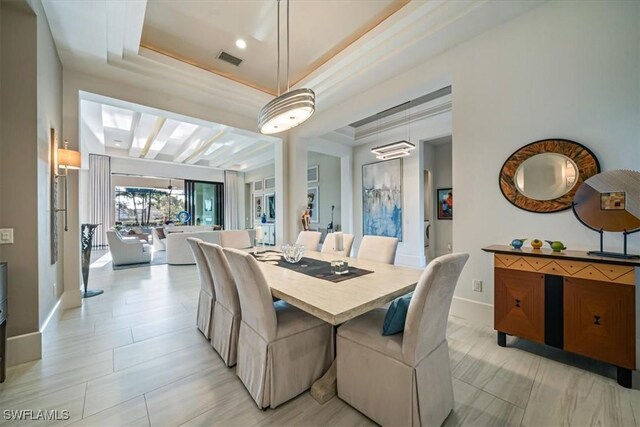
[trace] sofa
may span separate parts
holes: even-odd
[[[171,265],[184,265],[195,264],[195,259],[186,238],[194,237],[208,243],[221,244],[220,235],[221,231],[189,231],[190,227],[192,229],[203,228],[195,226],[186,226],[182,227],[175,227],[175,230],[165,229],[166,237],[165,243],[167,263]],[[255,230],[248,230],[252,243],[255,238]],[[206,227],[207,230],[211,230],[211,227]]]
[[[177,226],[167,225],[169,226],[157,227],[153,228],[152,232],[153,240],[153,245],[154,251],[166,251],[166,239],[167,235],[172,233],[195,232],[214,231],[216,227],[212,226]]]

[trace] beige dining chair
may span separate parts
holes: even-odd
[[[246,230],[226,230],[220,232],[220,244],[223,248],[227,248],[244,249],[253,247],[251,240],[249,232]]]
[[[458,278],[468,258],[468,254],[457,253],[443,256],[431,261],[420,278],[408,308],[404,332],[389,336],[382,336],[382,328],[386,310],[376,309],[345,323],[337,329],[337,384],[339,397],[377,423],[383,425],[440,426],[453,408],[454,400],[446,330],[450,306]]]
[[[235,366],[237,358],[237,346],[241,317],[240,305],[236,285],[227,260],[220,245],[203,242],[199,243],[210,269],[216,297],[211,338],[211,345],[218,353],[228,367]]]
[[[393,237],[373,236],[368,235],[363,237],[357,255],[357,259],[367,260],[389,264],[394,264],[396,252],[398,244],[398,239]]]
[[[268,282],[258,263],[252,255],[239,250],[225,248],[224,251],[235,279],[242,313],[238,344],[236,373],[260,408],[274,408],[309,389],[314,382],[321,377],[331,364],[333,357],[333,342],[331,325],[290,305],[283,301],[273,302]]]
[[[335,253],[335,233],[328,233],[326,236],[322,246],[321,251],[323,253],[331,254]],[[344,250],[339,252],[339,254],[346,257],[350,256],[351,251],[354,239],[354,235],[350,234],[343,234],[343,246]]]
[[[314,251],[318,251],[318,247],[321,239],[322,233],[317,231],[301,231],[298,236],[296,240],[296,244],[303,245],[305,250]]]
[[[200,290],[198,302],[197,315],[196,320],[198,329],[204,334],[207,339],[211,339],[212,322],[214,317],[214,310],[216,298],[213,282],[209,266],[200,247],[201,239],[193,238],[188,238],[187,241],[195,259],[200,281]]]

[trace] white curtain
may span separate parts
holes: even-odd
[[[239,207],[238,172],[233,171],[225,171],[224,176],[224,228],[227,230],[231,230],[238,229]]]
[[[96,229],[93,240],[93,247],[107,246],[106,232],[112,225],[112,199],[111,178],[110,157],[101,155],[90,154],[89,159],[89,222],[95,224],[102,224]]]

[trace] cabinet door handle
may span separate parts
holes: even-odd
[[[521,304],[520,306],[521,300],[519,299],[515,299],[515,307],[521,307]]]
[[[594,315],[594,324],[597,325],[601,325],[600,321],[601,317],[601,316]]]

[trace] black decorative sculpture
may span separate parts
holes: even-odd
[[[101,289],[87,290],[89,275],[91,253],[92,251],[92,242],[95,230],[100,224],[81,224],[81,240],[82,262],[82,274],[84,287],[83,298],[87,298],[102,294],[104,291]]]

